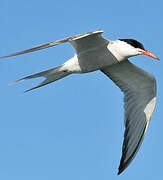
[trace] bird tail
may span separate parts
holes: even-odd
[[[26,92],[30,91],[45,85],[51,83],[64,77],[70,74],[70,72],[63,70],[63,65],[50,69],[39,73],[38,73],[22,78],[11,83],[11,84],[26,80],[34,78],[45,77],[45,80],[36,86],[25,91]]]

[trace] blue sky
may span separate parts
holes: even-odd
[[[162,61],[159,62],[144,56],[140,56],[129,59],[135,64],[149,72],[155,76],[157,81],[157,106],[154,113],[148,130],[140,150],[134,160],[122,175],[116,176],[120,160],[124,129],[123,116],[123,94],[107,77],[100,72],[94,72],[82,75],[72,75],[62,80],[31,92],[27,93],[23,93],[23,91],[37,84],[40,80],[28,81],[10,86],[7,84],[13,81],[30,74],[45,70],[61,64],[73,56],[74,51],[70,44],[64,44],[59,46],[28,54],[1,60],[0,64],[1,100],[0,106],[1,110],[0,131],[0,179],[7,180],[43,180],[47,179],[66,180],[98,180],[119,179],[123,180],[138,179],[143,179],[148,178],[148,180],[163,178],[162,172],[163,150],[162,131],[163,123],[162,119],[163,115],[162,107],[163,105],[163,84],[162,79],[163,75],[162,66]],[[129,38],[133,38],[142,42],[146,48],[158,56],[162,59],[163,53],[162,49],[163,15],[162,11],[163,3],[161,0],[155,1],[140,0],[134,1],[129,0],[123,1],[110,1],[106,0],[96,1],[82,1],[62,0],[58,1],[48,0],[44,1],[32,0],[25,1],[19,0],[0,0],[0,20],[1,24],[0,49],[0,55],[3,55],[69,36],[93,30],[102,29],[106,32],[102,35],[108,39]]]

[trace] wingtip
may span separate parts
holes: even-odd
[[[1,58],[7,58],[19,55],[21,54],[18,52],[10,54],[7,55],[1,56],[0,57]]]
[[[5,58],[12,57],[10,55],[6,55],[4,56],[0,56],[0,58]]]
[[[119,175],[127,168],[126,164],[122,163],[122,159],[121,161],[118,169],[118,171],[117,175]]]
[[[117,175],[120,175],[123,171],[124,170],[119,168]]]
[[[8,85],[12,85],[18,82],[21,82],[25,80],[24,78],[22,79],[20,79],[9,83]]]
[[[118,175],[122,174],[118,171],[117,175]]]

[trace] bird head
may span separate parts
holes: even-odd
[[[138,42],[137,40],[131,39],[119,39],[117,42],[118,45],[119,43],[118,47],[119,45],[119,52],[121,55],[121,56],[129,58],[127,57],[130,57],[138,55],[146,55],[155,59],[159,60],[159,58],[155,56],[155,55],[150,52],[146,50],[145,49],[142,43]]]

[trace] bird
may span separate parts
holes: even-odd
[[[35,51],[47,48],[64,43],[68,42],[74,47],[75,51],[74,56],[61,65],[20,79],[13,82],[14,83],[34,78],[44,77],[46,79],[36,86],[25,91],[26,92],[30,91],[63,78],[69,75],[74,74],[88,73],[94,71],[99,70],[105,74],[109,78],[119,87],[124,94],[124,109],[125,113],[124,118],[124,123],[125,127],[124,138],[122,148],[122,154],[118,171],[118,175],[122,173],[129,165],[136,155],[141,145],[148,127],[152,114],[155,108],[156,102],[156,81],[154,76],[136,66],[129,61],[128,58],[139,55],[146,55],[155,59],[158,60],[160,59],[144,48],[143,44],[134,39],[127,39],[107,40],[102,36],[103,30],[96,30],[89,32],[69,37],[41,45],[33,47],[33,48],[18,52],[3,56],[0,56],[0,58],[5,58]]]

